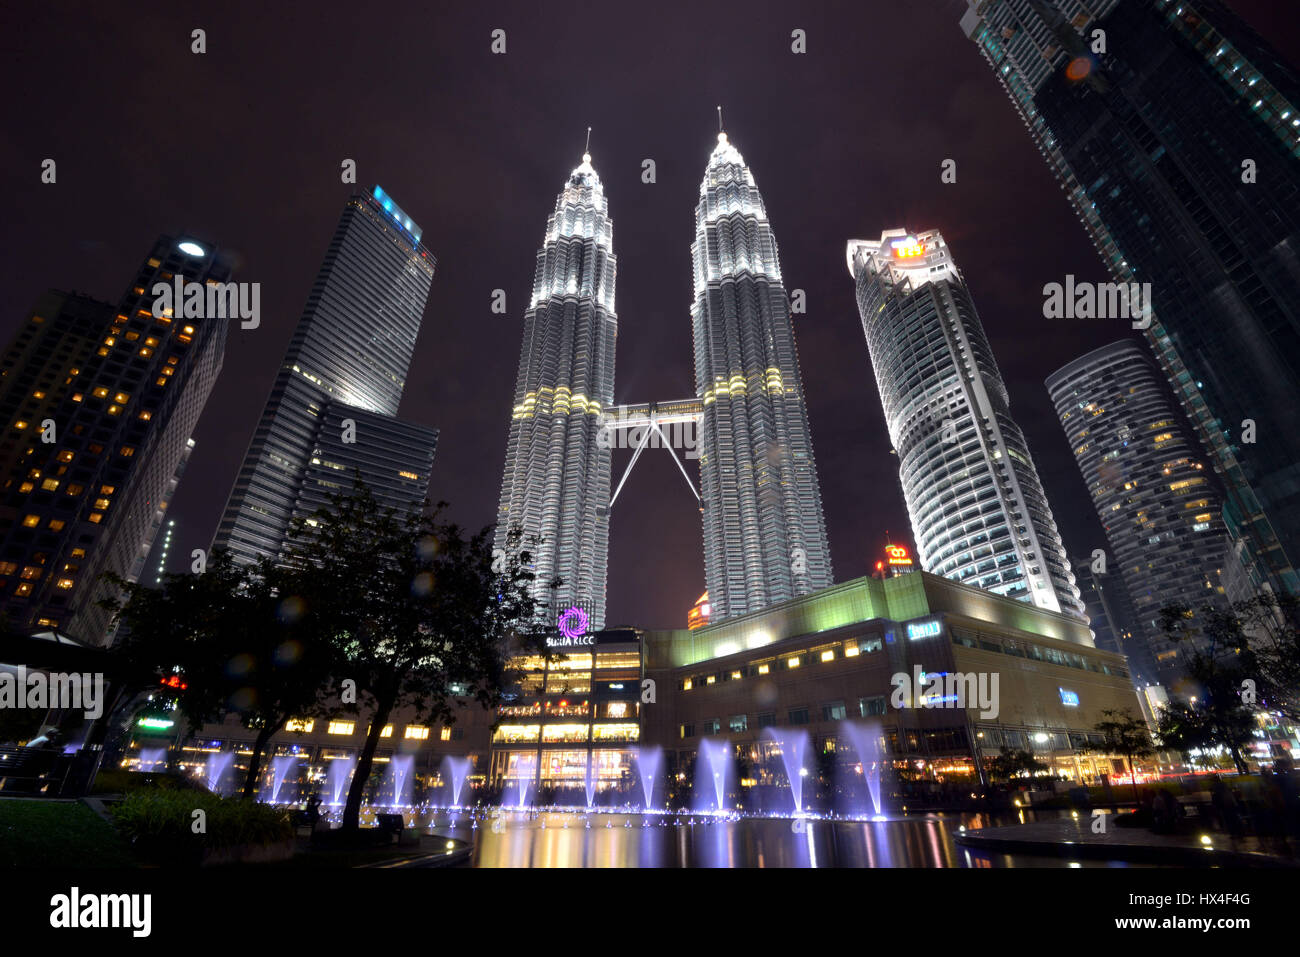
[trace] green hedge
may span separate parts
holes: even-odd
[[[219,796],[199,791],[139,789],[131,792],[110,809],[118,830],[142,859],[156,863],[192,864],[200,862],[204,852],[241,845],[269,844],[291,839],[295,833],[287,811],[270,805]],[[195,810],[206,812],[206,833],[194,833]]]

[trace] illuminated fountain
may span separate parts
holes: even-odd
[[[336,806],[342,804],[342,797],[347,788],[356,764],[356,757],[331,759],[328,775],[328,780],[331,796],[331,805]]]
[[[591,754],[587,763],[584,785],[586,798],[586,805],[588,810],[591,810],[594,804],[594,799],[596,791],[598,773],[595,767],[595,755]]]
[[[470,768],[470,762],[468,758],[447,756],[442,763],[442,774],[449,783],[450,791],[450,806],[459,807],[462,789]]]
[[[655,785],[662,766],[663,753],[661,748],[640,748],[636,750],[636,761],[643,794],[643,808],[648,811],[654,808]]]
[[[728,779],[732,763],[731,749],[728,740],[711,741],[706,739],[700,742],[697,755],[694,779],[694,804],[697,811],[715,810],[721,812],[726,810],[726,796]]]
[[[862,724],[845,721],[843,726],[858,755],[863,776],[872,805],[873,816],[881,817],[880,779],[882,767],[882,735],[879,723]]]
[[[275,756],[271,762],[272,774],[271,803],[278,803],[281,790],[290,770],[296,765],[298,758],[292,755]]]
[[[793,729],[781,730],[774,728],[767,728],[763,734],[779,747],[782,761],[788,780],[794,804],[794,812],[797,817],[802,815],[802,793],[804,778],[809,774],[804,762],[810,746],[810,737],[807,731],[802,729]]]
[[[148,748],[140,750],[137,765],[137,771],[151,771],[161,767],[165,768],[167,752],[165,748]]]
[[[390,759],[388,766],[385,783],[390,793],[390,807],[410,807],[412,799],[412,771],[414,760],[413,755],[399,755]]]
[[[516,762],[516,782],[518,789],[518,807],[522,809],[526,806],[527,798],[532,782],[534,763],[531,755],[520,757]]]
[[[232,764],[234,757],[233,752],[219,752],[208,755],[205,780],[209,790],[215,793],[218,792],[223,777]]]

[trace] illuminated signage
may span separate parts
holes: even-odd
[[[1063,688],[1058,688],[1062,704],[1068,707],[1079,707],[1079,697],[1077,693]]]
[[[588,634],[589,616],[585,609],[575,605],[564,610],[556,622],[561,637],[547,637],[546,645],[553,648],[587,646],[595,646],[595,634]]]
[[[174,721],[170,719],[147,717],[140,717],[137,722],[137,727],[155,730],[165,730],[174,727]]]
[[[907,624],[907,635],[909,640],[917,640],[937,636],[941,634],[941,622],[937,621],[920,622]]]
[[[924,244],[918,242],[915,237],[909,236],[901,239],[895,240],[890,244],[895,256],[899,258],[914,258],[923,255],[925,248]]]
[[[688,612],[688,630],[694,630],[708,625],[711,614],[711,606],[707,590]]]
[[[911,566],[913,563],[908,551],[904,546],[898,545],[887,545],[885,549],[888,564],[891,566]]]

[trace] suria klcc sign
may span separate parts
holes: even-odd
[[[557,628],[560,633],[559,637],[550,637],[545,640],[548,647],[565,647],[594,646],[596,636],[588,633],[589,617],[585,609],[580,606],[572,606],[562,611],[557,620]]]

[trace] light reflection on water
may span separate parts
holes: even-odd
[[[438,812],[423,818],[421,832],[473,842],[472,867],[919,867],[936,868],[1085,867],[1127,866],[1118,862],[1080,861],[1004,854],[962,847],[953,840],[959,826],[978,827],[1015,820],[990,820],[983,814],[919,816],[883,821],[838,821],[771,819],[718,820],[688,816],[554,812],[513,812],[506,810],[478,820],[474,829],[467,814]]]

